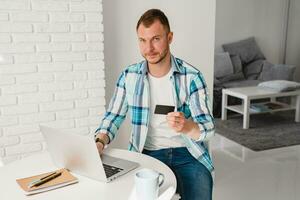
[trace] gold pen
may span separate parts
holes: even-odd
[[[28,188],[29,188],[36,183],[44,179],[57,173],[58,172],[54,172],[38,179],[36,179],[29,183]]]
[[[48,182],[49,182],[49,181],[54,179],[62,174],[62,172],[57,173],[56,171],[55,173],[53,173],[49,175],[47,175],[47,176],[40,179],[41,180],[36,181],[28,186],[30,187],[28,188],[36,187]]]

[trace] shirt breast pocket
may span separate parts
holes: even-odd
[[[133,104],[134,94],[132,93],[126,93],[127,102],[129,106],[132,106]]]
[[[143,106],[139,103],[145,101],[143,100],[145,97],[144,95],[140,95],[133,91],[134,92],[130,92],[128,93],[127,91],[126,95],[127,101],[129,106]]]

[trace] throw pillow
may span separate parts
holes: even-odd
[[[225,53],[217,53],[215,54],[214,63],[214,76],[217,78],[228,76],[228,75],[233,74],[233,68],[231,60],[228,52],[223,52]]]
[[[235,80],[243,80],[245,79],[242,68],[243,68],[242,65],[242,63],[240,57],[237,55],[232,55],[230,56],[232,63],[233,67],[235,76]]]
[[[264,62],[266,61],[264,60],[257,60],[253,62],[252,62],[244,67],[244,74],[247,79],[251,79],[252,80],[257,79],[262,70]]]
[[[232,43],[222,45],[224,50],[225,51],[230,53],[230,55],[239,55],[243,65],[261,59],[265,59],[265,57],[258,46],[253,36],[244,40],[242,40]]]
[[[300,83],[295,82],[291,81],[283,80],[275,80],[271,81],[267,81],[259,83],[258,86],[259,87],[263,88],[268,89],[279,92],[290,91],[291,91],[295,90],[300,89]]]
[[[296,70],[295,66],[291,65],[275,64],[265,61],[263,65],[263,68],[261,73],[258,79],[263,81],[276,80],[293,80],[294,76],[295,68]]]

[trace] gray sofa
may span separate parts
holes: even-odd
[[[220,117],[221,111],[222,89],[227,88],[255,86],[261,82],[273,80],[287,80],[291,81],[295,79],[294,78],[295,66],[291,65],[279,64],[273,64],[267,61],[257,44],[254,37],[250,37],[250,38],[232,43],[222,45],[224,52],[215,54],[214,77],[214,101],[213,112],[215,117]],[[229,104],[237,103],[235,99],[229,99]]]

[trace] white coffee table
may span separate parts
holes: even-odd
[[[252,87],[229,88],[222,90],[222,117],[221,115],[222,120],[227,120],[227,110],[230,110],[239,113],[243,115],[243,129],[249,129],[249,124],[250,114],[257,114],[261,113],[281,111],[290,110],[295,110],[295,121],[300,123],[300,90],[291,91],[287,92],[277,92],[260,88],[256,86]],[[251,100],[258,99],[264,99],[266,98],[270,98],[270,101],[283,106],[281,108],[264,111],[259,112],[251,109],[250,110]],[[292,97],[296,98],[295,105],[291,105],[285,104],[281,102],[276,101],[276,97]],[[228,105],[228,96],[231,96],[242,99],[243,103],[240,105]],[[259,103],[262,104],[264,103]]]

